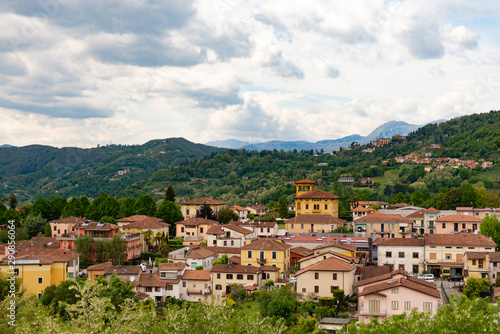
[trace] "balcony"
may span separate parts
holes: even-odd
[[[428,227],[431,228],[435,228],[435,224],[433,223],[429,223]]]
[[[189,295],[191,294],[195,294],[208,295],[212,294],[212,291],[209,289],[204,289],[200,290],[187,290],[187,294]]]
[[[410,233],[410,229],[408,228],[403,228],[405,229],[400,229],[399,232],[401,234],[408,234]]]
[[[370,310],[367,308],[363,308],[359,310],[359,315],[362,316],[379,316],[377,317],[383,316],[381,317],[387,316],[387,311],[386,309],[374,310]]]

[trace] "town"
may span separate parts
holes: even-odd
[[[476,294],[494,299],[500,296],[500,281],[500,252],[496,252],[497,245],[484,231],[482,224],[492,224],[500,215],[500,208],[457,207],[453,210],[427,209],[403,203],[395,205],[379,201],[359,201],[351,203],[352,222],[339,218],[339,197],[317,188],[314,180],[291,181],[296,189],[294,204],[280,203],[285,212],[293,212],[293,218],[261,222],[260,217],[270,212],[269,208],[261,204],[244,207],[207,197],[180,201],[176,207],[172,201],[163,201],[179,211],[176,220],[169,223],[157,217],[155,204],[149,215],[134,215],[117,219],[114,223],[77,216],[68,216],[49,221],[45,236],[35,236],[29,240],[16,242],[14,275],[20,279],[20,289],[42,298],[48,290],[66,281],[78,278],[112,281],[114,277],[130,284],[137,299],[144,302],[149,300],[158,305],[170,300],[205,303],[228,306],[253,300],[263,291],[290,289],[299,303],[316,303],[332,307],[318,320],[317,327],[330,333],[348,329],[357,322],[367,324],[374,318],[380,321],[414,310],[434,315],[455,296]],[[6,260],[0,263],[0,272],[7,273],[11,271]],[[8,257],[8,245],[1,245],[0,257]]]

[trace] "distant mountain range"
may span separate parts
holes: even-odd
[[[5,144],[1,145],[0,144],[0,149],[3,148],[15,147],[13,145]]]
[[[319,150],[323,149],[326,152],[337,150],[341,147],[350,146],[352,142],[357,142],[360,144],[367,144],[379,138],[392,138],[396,133],[404,136],[426,125],[419,125],[411,124],[401,121],[390,121],[379,126],[367,136],[363,136],[356,134],[336,139],[313,142],[303,141],[282,141],[276,140],[258,143],[253,143],[232,139],[206,142],[206,145],[223,148],[240,149],[255,150],[259,151],[266,150],[282,149],[286,151],[299,150]],[[441,123],[447,120],[441,119],[427,124]]]

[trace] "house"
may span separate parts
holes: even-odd
[[[141,267],[137,265],[108,265],[104,267],[104,277],[108,282],[112,275],[116,275],[120,278],[126,279],[132,282],[138,282],[141,271]]]
[[[421,312],[429,312],[431,316],[435,315],[441,302],[440,294],[435,285],[416,278],[405,276],[406,277],[392,278],[366,287],[359,292],[358,303],[358,308],[359,322],[368,324],[373,316],[379,321],[387,318],[404,313],[408,313],[415,309]]]
[[[348,186],[352,186],[356,182],[354,177],[341,177],[337,179],[337,182],[341,183]]]
[[[317,254],[330,251],[342,254],[346,256],[352,257],[352,258],[356,256],[357,247],[352,245],[346,244],[341,243],[337,241],[338,242],[323,244],[318,246],[313,249],[315,255],[316,254]]]
[[[192,218],[198,217],[200,210],[200,208],[206,204],[213,210],[214,214],[217,214],[221,209],[225,208],[227,203],[223,201],[215,199],[204,197],[193,199],[181,202],[180,205],[182,215],[187,219]]]
[[[185,293],[181,297],[181,299],[189,301],[205,301],[212,298],[212,286],[210,270],[186,270],[182,278],[183,282],[186,288]]]
[[[147,231],[151,231],[151,236],[154,237],[160,235],[168,236],[170,224],[164,223],[162,219],[154,217],[150,217],[143,215],[137,215],[123,218],[117,220],[117,225],[121,226],[121,230],[125,235],[138,234],[136,233],[143,234]],[[143,247],[142,251],[147,252],[146,246],[147,247],[146,243],[143,243]]]
[[[74,278],[78,277],[80,263],[79,258],[80,254],[69,250],[64,250],[56,248],[36,247],[35,243],[30,243],[26,248],[26,242],[21,249],[17,243],[14,254],[15,260],[13,264],[14,269],[11,269],[11,261],[8,261],[6,256],[0,264],[0,272],[7,273],[12,273],[21,278],[21,283],[20,290],[24,289],[29,293],[34,294],[40,297],[45,288],[52,285],[58,285],[69,278]]]
[[[489,275],[490,271],[489,269],[490,265],[490,254],[494,254],[491,252],[465,252],[463,259],[465,283],[468,278],[481,278],[490,279]]]
[[[482,169],[491,168],[495,165],[492,162],[488,161],[484,161],[481,166]]]
[[[251,238],[256,239],[260,237],[275,237],[278,233],[279,227],[277,222],[272,222],[251,221],[243,223],[234,223],[241,227],[253,231]]]
[[[476,217],[481,219],[482,220],[487,217],[490,216],[497,214],[497,212],[500,212],[499,208],[483,208],[463,207],[456,207],[457,214],[462,215],[467,215]]]
[[[440,212],[440,211],[432,207],[428,209],[423,211],[424,215],[424,229],[425,233],[433,234],[436,233],[436,221],[439,216]]]
[[[250,265],[216,264],[210,271],[212,286],[213,286],[212,290],[214,298],[214,302],[217,304],[221,304],[224,299],[230,292],[230,284],[238,284],[243,286],[248,290],[253,290],[259,288],[261,285],[261,273],[259,268]]]
[[[358,259],[348,256],[344,254],[332,251],[325,251],[327,252],[316,253],[303,258],[299,260],[301,268],[305,268],[315,264],[332,257],[338,260],[343,261],[349,264],[358,264]]]
[[[353,322],[353,324],[357,322],[356,319],[350,318],[336,318],[326,317],[321,319],[320,318],[318,328],[325,331],[329,334],[339,333],[345,330],[349,332],[350,323]]]
[[[353,215],[353,220],[356,220],[362,217],[364,217],[371,213],[373,213],[377,211],[375,210],[370,207],[365,208],[360,206],[357,207],[351,210]]]
[[[300,214],[295,217],[285,220],[285,228],[288,233],[294,233],[315,232],[320,233],[329,232],[333,233],[336,228],[340,226],[344,226],[345,220],[336,217],[331,215],[321,214]]]
[[[295,212],[296,216],[304,214],[330,215],[336,218],[338,217],[338,210],[339,196],[331,194],[322,190],[314,189],[315,181],[305,180],[295,181],[296,188],[295,205],[296,210]]]
[[[207,242],[207,231],[212,225],[216,225],[220,224],[216,221],[203,218],[189,218],[182,221],[176,223],[176,236],[183,238],[183,242],[186,246],[192,243],[199,243],[203,241]]]
[[[289,271],[290,267],[290,250],[291,246],[278,239],[264,238],[254,240],[254,241],[242,247],[241,248],[241,261],[242,265],[251,265],[257,267],[264,265],[274,266],[280,268],[280,273],[285,273]]]
[[[49,221],[50,226],[52,234],[52,237],[59,237],[63,235],[64,234],[75,233],[74,225],[77,223],[82,223],[89,220],[84,217],[65,217],[67,218],[56,219],[58,220]]]
[[[217,254],[218,258],[225,254],[226,255],[228,255],[228,257],[235,256],[240,256],[241,252],[240,248],[234,247],[226,247],[208,246],[199,246],[202,248],[207,249]]]
[[[239,226],[231,222],[225,225],[211,225],[206,233],[207,239],[207,245],[213,246],[226,247],[241,247],[246,244],[246,240],[253,235],[253,231]]]
[[[354,263],[347,263],[334,257],[330,257],[319,262],[301,269],[294,274],[297,279],[297,292],[301,293],[305,297],[309,293],[314,293],[321,297],[331,297],[334,290],[344,290],[346,295],[352,295],[354,290],[354,277],[356,266]]]
[[[421,274],[424,269],[424,239],[420,238],[378,238],[374,243],[374,247],[378,247],[378,266],[387,266],[393,269],[397,269],[404,270],[415,275]]]
[[[493,253],[489,253],[489,273],[488,277],[489,277],[492,284],[495,284],[497,278],[499,277],[500,273],[500,264],[499,266],[500,260],[500,252],[491,252]]]
[[[118,234],[122,240],[124,240],[126,246],[127,260],[131,260],[140,256],[142,252],[143,242],[143,237],[140,233],[132,234],[120,234],[118,225],[105,222],[95,222],[87,221],[74,224],[75,233],[66,236],[56,237],[60,244],[60,248],[64,250],[76,250],[76,238],[83,236],[88,236],[92,238],[92,241],[90,255],[90,260],[95,262],[96,256],[95,258],[94,243],[97,241],[109,240]]]
[[[433,273],[435,277],[440,277],[440,273],[453,276],[459,274],[463,274],[463,263],[465,252],[495,252],[496,243],[490,238],[480,234],[470,233],[455,233],[453,234],[426,234],[424,238],[425,250],[425,255],[424,264],[428,273]]]
[[[389,144],[391,142],[391,138],[379,138],[373,141],[372,142],[372,146],[375,147],[382,147]]]
[[[231,210],[237,214],[239,218],[239,221],[247,221],[248,210],[247,209],[237,205],[230,207],[230,211]]]
[[[173,297],[179,299],[182,294],[185,293],[186,288],[182,281],[182,277],[185,273],[187,266],[185,263],[167,263],[158,263],[158,272],[160,281],[165,284],[164,297]],[[148,274],[143,274],[140,276],[145,276]]]
[[[100,263],[93,265],[89,266],[87,269],[87,275],[92,281],[96,279],[99,275],[100,276],[104,277],[105,273],[105,269],[109,266],[113,266],[113,262],[109,261],[108,262]]]
[[[157,303],[158,302],[162,302],[165,300],[165,296],[166,282],[163,280],[161,280],[158,272],[154,272],[151,270],[147,273],[141,274],[139,278],[138,284],[136,286],[137,292],[140,293],[147,294],[149,298],[153,300]]]
[[[260,204],[256,204],[258,205],[255,205],[247,207],[246,208],[249,212],[257,216],[260,216],[269,213],[269,209],[267,206]]]
[[[474,232],[478,230],[482,219],[478,217],[466,215],[448,215],[450,216],[440,217],[436,219],[436,234],[447,234],[455,232]]]
[[[424,235],[425,233],[424,217],[425,217],[424,213],[425,209],[421,209],[421,210],[416,211],[406,216],[406,218],[413,220],[412,231],[413,236]]]
[[[373,236],[396,238],[411,238],[411,233],[413,221],[398,215],[385,214],[378,212],[374,212],[358,219],[354,223],[355,225],[354,229],[357,235],[364,236],[375,237]]]
[[[357,208],[364,208],[366,209],[376,205],[376,206],[380,206],[380,209],[386,209],[389,207],[389,203],[381,201],[359,201],[351,203],[351,210],[353,210]]]
[[[305,257],[307,257],[314,254],[315,253],[311,250],[307,248],[300,246],[299,247],[295,247],[290,249],[290,267],[294,267],[297,262],[301,259]]]
[[[186,265],[191,268],[194,269],[199,266],[203,266],[203,269],[210,270],[218,257],[216,253],[208,249],[195,245],[191,245],[190,250],[186,257]]]
[[[370,178],[363,178],[359,180],[360,184],[365,185],[372,185],[376,182]]]
[[[369,245],[369,237],[356,237],[344,236],[340,237],[336,236],[328,236],[306,235],[295,235],[293,236],[284,236],[280,239],[293,247],[304,247],[311,250],[318,246],[326,244],[333,243],[349,244],[356,247],[358,252],[369,252],[371,248]]]

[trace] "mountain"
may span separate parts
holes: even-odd
[[[142,145],[111,145],[87,149],[72,147],[57,148],[43,145],[32,145],[21,147],[9,147],[0,150],[0,197],[7,197],[12,193],[18,193],[20,200],[31,200],[35,196],[57,193],[64,197],[79,196],[83,195],[93,197],[103,192],[112,193],[117,190],[122,190],[143,179],[150,177],[158,169],[167,168],[214,153],[224,151],[218,148],[193,143],[183,138],[154,139]]]
[[[415,131],[423,126],[420,125],[409,124],[405,122],[401,121],[390,121],[383,124],[378,127],[367,136],[359,141],[360,144],[366,144],[370,142],[379,138],[392,138],[395,134],[399,134],[405,136],[410,133]]]
[[[0,150],[2,148],[15,147],[13,145],[5,144],[4,144],[0,146]]]
[[[239,149],[244,147],[245,146],[251,144],[248,142],[242,141],[234,139],[230,139],[226,140],[210,141],[206,143],[205,144],[205,145],[212,146],[220,148]]]

